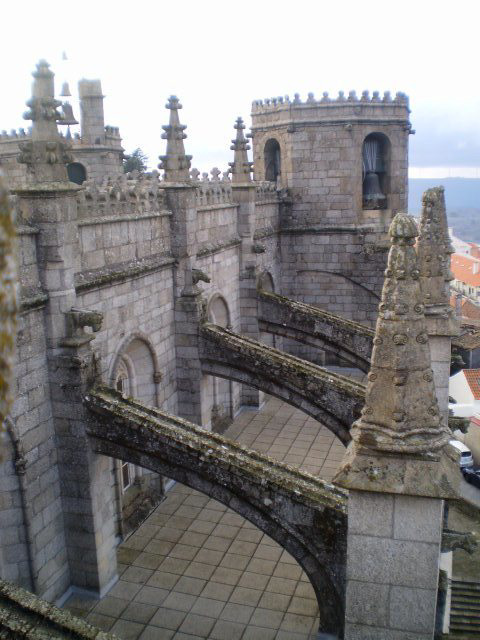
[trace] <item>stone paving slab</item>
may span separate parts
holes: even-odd
[[[145,521],[118,549],[119,581],[101,601],[73,595],[65,606],[102,629],[113,632],[124,640],[306,640],[315,637],[318,626],[318,609],[315,594],[306,575],[294,559],[277,544],[248,521],[215,500],[177,483],[168,493],[166,498]],[[224,435],[255,449],[329,480],[333,477],[345,448],[329,431],[307,415],[276,399],[270,398],[259,412],[245,411],[236,418]]]

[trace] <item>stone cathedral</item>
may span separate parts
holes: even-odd
[[[167,99],[160,171],[124,173],[120,129],[105,125],[100,81],[80,80],[80,133],[72,136],[66,127],[77,124],[70,103],[55,99],[54,76],[45,60],[38,62],[26,117],[32,128],[0,134],[0,163],[4,185],[0,212],[1,380],[0,417],[4,424],[0,470],[0,638],[113,638],[43,601],[60,604],[76,589],[104,596],[117,581],[116,547],[161,500],[175,482],[183,483],[229,506],[279,543],[303,568],[316,593],[320,615],[319,638],[428,639],[443,615],[438,578],[448,501],[465,500],[457,459],[449,446],[448,389],[451,338],[457,331],[454,313],[448,303],[450,246],[442,188],[426,191],[419,226],[407,213],[408,139],[412,132],[408,97],[386,93],[281,97],[252,103],[250,135],[240,117],[234,123],[230,169],[202,174],[192,166],[178,97]],[[348,448],[334,485],[237,444],[221,433],[245,407],[261,408],[267,395],[278,397],[319,421]],[[385,603],[385,616],[365,614],[372,602]],[[422,602],[412,619],[411,602]]]

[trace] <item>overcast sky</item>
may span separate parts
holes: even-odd
[[[127,153],[139,145],[148,155],[152,169],[165,147],[161,137],[161,125],[167,123],[166,97],[176,93],[184,106],[180,120],[187,125],[186,151],[194,156],[192,165],[206,171],[215,165],[224,170],[231,157],[230,146],[235,118],[241,114],[249,126],[251,100],[299,92],[304,99],[309,91],[320,97],[325,90],[335,97],[339,90],[402,91],[410,96],[412,124],[417,133],[410,137],[410,165],[425,178],[431,173],[480,176],[480,83],[478,79],[478,52],[480,3],[476,0],[355,1],[345,0],[271,0],[242,1],[138,0],[82,0],[74,3],[45,0],[1,1],[2,29],[0,48],[3,75],[0,105],[0,130],[30,125],[21,119],[30,90],[31,72],[39,58],[47,58],[56,74],[57,85],[67,78],[74,93],[79,78],[101,78],[105,99],[106,124],[120,127]],[[65,50],[70,60],[62,65],[61,51]]]

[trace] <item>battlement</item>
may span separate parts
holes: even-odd
[[[159,212],[165,209],[165,196],[159,178],[159,173],[155,171],[148,175],[135,175],[135,173],[128,174],[117,177],[107,177],[100,184],[93,180],[86,180],[83,184],[84,189],[77,194],[79,218],[86,219],[108,216],[131,215],[141,215]]]
[[[229,171],[221,172],[218,168],[214,167],[210,172],[211,178],[207,172],[202,173],[200,178],[200,172],[194,168],[190,171],[190,176],[197,187],[196,196],[196,203],[198,207],[219,204],[233,204],[232,189],[232,184],[229,175]]]
[[[252,103],[252,109],[253,129],[274,122],[278,124],[288,122],[328,122],[337,121],[341,122],[375,120],[399,120],[407,122],[410,111],[408,98],[405,93],[398,92],[393,98],[387,90],[382,97],[378,91],[374,91],[372,95],[367,91],[363,91],[362,96],[358,97],[355,91],[350,91],[347,96],[341,91],[336,98],[330,98],[326,91],[318,101],[311,92],[305,101],[301,99],[299,94],[295,94],[293,101],[287,95],[264,100],[257,100]]]
[[[30,137],[31,133],[31,127],[26,130],[23,128],[19,128],[18,130],[12,129],[9,134],[5,129],[0,132],[0,141],[8,141],[22,139]]]
[[[268,181],[258,181],[256,184],[256,203],[268,201],[278,200],[279,196],[276,182]]]
[[[3,129],[0,133],[0,144],[4,143],[29,140],[31,133],[31,126],[27,129],[23,128],[13,129],[9,132]],[[105,126],[105,132],[106,146],[119,146],[121,143],[121,137],[119,127]],[[71,138],[72,145],[79,144],[87,144],[79,133],[75,133]],[[60,130],[59,135],[63,138],[67,138],[66,134]]]

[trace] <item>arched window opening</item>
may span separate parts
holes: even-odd
[[[385,135],[377,133],[372,133],[365,138],[362,150],[363,172],[363,187],[362,192],[364,209],[384,209],[388,207],[389,175],[388,171],[390,144],[388,139]]]
[[[83,184],[83,183],[87,178],[86,169],[81,163],[75,162],[67,164],[67,172],[69,180],[79,185]]]
[[[267,141],[265,145],[264,152],[265,176],[265,180],[270,181],[277,181],[281,173],[281,153],[280,146],[277,140],[272,138]]]
[[[130,390],[130,386],[129,373],[127,365],[123,358],[118,362],[117,372],[115,380],[115,386],[116,390],[126,396],[131,395]]]
[[[274,281],[272,276],[267,270],[260,275],[258,283],[258,288],[264,291],[274,293],[275,291]]]
[[[228,307],[226,302],[222,297],[218,295],[212,299],[209,305],[208,315],[209,321],[215,324],[224,328],[228,328],[230,324],[230,315]]]
[[[117,502],[118,532],[122,539],[139,524],[158,503],[164,493],[163,480],[161,476],[129,462],[117,461],[114,468]],[[153,348],[142,337],[132,336],[121,349],[114,365],[111,380],[114,388],[125,396],[133,397],[147,405],[153,406],[157,405],[155,374],[157,370],[157,364]]]
[[[221,433],[227,428],[233,418],[232,395],[232,384],[230,380],[207,376],[205,380],[205,395],[207,402],[206,423],[209,421],[214,432]],[[215,295],[210,301],[207,315],[210,322],[224,328],[230,328],[230,312],[227,304],[224,298],[219,295]]]

